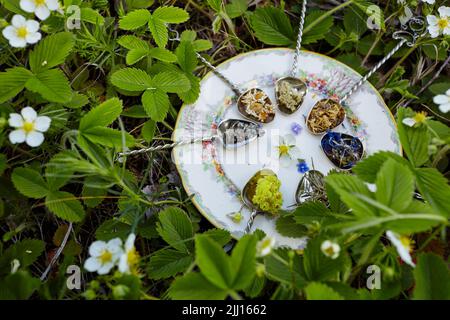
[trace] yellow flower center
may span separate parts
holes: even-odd
[[[450,20],[446,17],[444,17],[439,19],[437,24],[438,24],[439,29],[441,29],[441,30],[446,28],[446,27],[450,26]]]
[[[111,252],[107,250],[104,250],[100,256],[99,258],[102,264],[105,264],[111,261],[113,256]]]
[[[127,256],[127,262],[130,267],[130,268],[134,266],[138,263],[139,259],[139,255],[135,248],[133,247],[132,249],[128,251]]]
[[[261,244],[261,250],[265,250],[271,248],[271,240],[272,239],[268,238],[264,240],[263,241]]]
[[[33,122],[25,122],[23,125],[23,130],[27,133],[31,133],[29,132],[33,131],[35,126]]]
[[[281,156],[288,155],[289,153],[290,147],[287,145],[279,145],[278,148],[279,152],[279,156]]]
[[[416,123],[421,123],[426,120],[426,114],[427,116],[426,112],[422,112],[424,111],[420,112],[419,112],[415,114],[414,119]]]
[[[413,243],[414,243],[409,237],[405,236],[401,236],[400,239],[401,244],[406,248],[407,248],[409,252],[411,252],[413,248]]]
[[[38,6],[44,5],[46,0],[34,0],[34,1],[37,7]]]
[[[330,256],[334,255],[335,251],[334,252],[333,246],[330,246],[324,250],[326,254],[326,255]]]
[[[26,27],[27,26],[24,26],[17,29],[17,36],[20,38],[26,38],[27,34],[28,36],[28,31]]]

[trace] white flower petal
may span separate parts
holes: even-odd
[[[292,163],[293,162],[291,158],[287,155],[284,155],[279,158],[279,163],[281,167],[285,168],[289,167]]]
[[[35,121],[34,123],[36,131],[45,132],[49,129],[51,122],[51,118],[50,118],[46,116],[38,116]]]
[[[401,259],[406,263],[413,267],[415,267],[415,265],[412,260],[411,256],[409,252],[409,248],[405,248],[405,247],[402,243],[398,235],[393,232],[389,230],[386,233],[386,235],[396,249]]]
[[[17,15],[14,15],[11,21],[11,23],[15,28],[19,28],[25,26],[26,24],[26,18],[21,15],[15,14]]]
[[[114,267],[114,263],[112,262],[102,265],[97,271],[97,273],[100,275],[108,274],[113,267]]]
[[[37,113],[36,112],[33,108],[28,106],[28,107],[23,108],[21,111],[22,117],[23,117],[25,121],[32,122],[34,122],[35,121],[37,117]]]
[[[130,267],[128,263],[128,259],[127,254],[123,254],[120,258],[118,266],[118,268],[121,273],[129,273],[130,271]]]
[[[58,0],[46,0],[46,4],[49,10],[54,11],[58,9],[59,9],[59,4]]]
[[[301,159],[302,155],[300,150],[299,148],[295,146],[296,147],[292,147],[289,152],[290,155],[293,160]]]
[[[46,20],[50,15],[50,10],[45,6],[38,6],[35,11],[35,15],[41,20]]]
[[[33,0],[21,0],[20,3],[20,8],[26,12],[31,13],[35,11],[36,7],[35,1]]]
[[[9,139],[12,144],[22,143],[25,142],[26,138],[26,132],[22,129],[12,131],[9,135]]]
[[[448,89],[445,94],[450,97],[450,89]]]
[[[17,37],[17,33],[16,28],[15,28],[12,26],[8,26],[3,29],[2,33],[5,38],[9,40],[9,39]]]
[[[422,1],[427,3],[430,4],[434,4],[435,2],[435,0],[422,0]]]
[[[38,42],[42,37],[41,33],[37,32],[33,32],[35,33],[29,33],[26,38],[26,41],[31,44],[34,44]]]
[[[449,21],[449,26],[445,27],[443,30],[443,34],[446,35],[450,35],[450,23]]]
[[[26,25],[28,32],[33,33],[38,31],[40,26],[39,22],[38,22],[34,20],[27,20],[26,23]]]
[[[434,15],[429,15],[426,17],[428,24],[432,25],[436,25],[438,21],[438,18]]]
[[[436,104],[442,104],[449,103],[450,101],[450,96],[446,95],[441,95],[443,94],[439,95],[438,95],[433,98],[433,102]]]
[[[89,254],[94,257],[96,257],[100,256],[105,249],[106,247],[106,242],[98,240],[99,241],[95,241],[92,243],[91,244],[89,248]]]
[[[450,7],[442,6],[438,8],[438,11],[441,17],[450,17]]]
[[[84,266],[85,269],[90,272],[94,272],[100,268],[101,266],[100,260],[94,257],[90,257],[85,261]]]
[[[287,145],[295,145],[296,143],[296,138],[295,136],[291,134],[288,134],[284,136],[284,143]]]
[[[450,103],[445,103],[447,104],[442,104],[439,106],[439,110],[443,113],[446,113],[450,111]]]
[[[8,121],[10,126],[12,127],[19,128],[23,126],[23,119],[21,115],[16,113],[12,113],[9,115],[9,119]]]
[[[19,38],[16,36],[14,37],[9,39],[9,43],[11,46],[12,47],[18,48],[22,48],[26,47],[27,43],[25,39],[21,38]]]
[[[29,132],[26,138],[26,143],[31,147],[37,147],[41,145],[43,143],[44,139],[44,135],[40,132],[36,131],[31,131],[33,132]]]
[[[412,118],[404,118],[402,121],[402,123],[410,127],[413,127],[416,123],[416,121]]]
[[[134,233],[131,233],[128,237],[125,244],[125,249],[128,250],[132,250],[130,249],[134,248],[135,239],[136,237]]]

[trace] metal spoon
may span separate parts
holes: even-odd
[[[268,169],[262,169],[254,174],[247,183],[242,190],[241,197],[244,203],[248,208],[252,210],[247,225],[245,229],[246,234],[250,232],[253,225],[255,219],[257,215],[265,213],[264,211],[260,209],[258,205],[254,204],[253,199],[255,195],[257,184],[259,179],[265,176],[271,175],[276,176],[276,175],[272,170]]]
[[[325,177],[320,171],[312,169],[306,172],[300,181],[296,191],[295,197],[297,204],[301,204],[308,201],[326,201],[325,180],[324,182]]]
[[[287,114],[291,114],[298,110],[302,104],[307,93],[307,86],[305,82],[297,77],[296,76],[300,54],[306,9],[307,0],[303,0],[299,26],[298,38],[297,39],[296,52],[294,58],[294,62],[289,76],[281,78],[276,81],[275,88],[277,103],[279,110]]]
[[[414,46],[419,37],[423,36],[426,24],[422,17],[414,17],[409,20],[408,25],[404,25],[400,31],[394,32],[393,38],[397,40],[401,40],[395,47],[362,78],[348,90],[342,98],[338,102],[329,98],[318,101],[310,111],[306,119],[307,129],[313,134],[320,135],[339,126],[344,122],[346,114],[345,110],[342,105],[351,95],[355,92],[386,62],[405,44],[410,47]]]
[[[217,133],[214,135],[206,137],[193,138],[188,140],[183,140],[168,144],[140,149],[123,152],[118,154],[119,157],[127,156],[169,149],[178,146],[191,144],[199,142],[212,141],[219,140],[225,148],[237,148],[250,143],[265,134],[265,130],[262,129],[260,124],[251,121],[238,119],[227,119],[220,122],[217,128]]]

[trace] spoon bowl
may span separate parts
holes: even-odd
[[[239,112],[247,119],[261,123],[268,123],[274,120],[275,116],[275,113],[272,101],[264,91],[258,88],[253,88],[246,91],[239,96],[237,104]]]
[[[278,107],[281,112],[288,114],[292,114],[298,110],[301,106],[307,93],[307,86],[305,82],[298,78],[293,77],[289,76],[290,77],[286,77],[278,79],[275,85],[275,90],[277,102]]]

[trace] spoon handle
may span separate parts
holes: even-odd
[[[341,104],[346,100],[357,90],[364,84],[366,80],[370,78],[378,69],[396,53],[407,41],[406,39],[403,39],[380,61],[362,78],[344,95],[339,102]]]
[[[199,138],[193,138],[189,140],[183,140],[176,142],[171,143],[157,146],[139,149],[128,151],[123,152],[118,154],[119,157],[136,155],[151,152],[159,151],[168,149],[183,145],[193,144],[195,143],[214,140],[215,137],[201,137]]]
[[[245,234],[251,233],[250,232],[252,227],[255,219],[258,213],[258,211],[257,210],[253,210],[249,218],[247,225],[245,229]]]
[[[196,55],[201,62],[207,67],[217,76],[229,86],[238,97],[242,94],[242,93],[238,87],[229,79],[220,72],[219,72],[215,66],[214,66],[202,56],[197,52],[196,51]]]
[[[303,0],[302,5],[302,9],[300,17],[299,28],[297,42],[296,47],[296,51],[294,59],[294,61],[291,72],[291,76],[294,77],[296,76],[296,73],[300,56],[300,52],[302,41],[304,25],[306,10],[306,8],[307,0]]]

